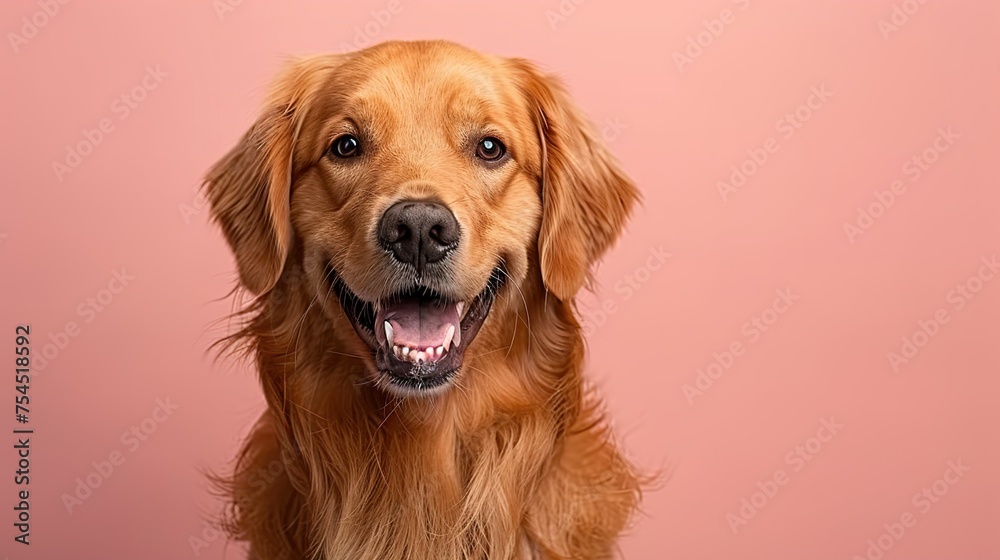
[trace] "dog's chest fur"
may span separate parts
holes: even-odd
[[[422,401],[379,401],[380,392],[348,383],[341,390],[342,399],[324,406],[314,400],[305,400],[314,410],[272,404],[247,448],[257,471],[278,462],[286,466],[279,480],[262,490],[246,477],[236,480],[235,499],[247,507],[240,518],[257,558],[390,559],[609,558],[614,538],[626,522],[637,498],[637,483],[630,468],[609,443],[597,412],[580,406],[580,392],[557,382],[546,407],[488,407],[460,398]],[[478,379],[495,381],[453,389],[511,405],[518,401],[517,394],[494,394],[501,387],[515,387],[522,374],[499,362],[470,362]],[[275,539],[273,522],[288,528],[283,539]],[[332,387],[313,388],[311,394],[339,394]],[[292,385],[287,389],[308,394],[310,390]]]

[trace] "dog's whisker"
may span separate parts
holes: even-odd
[[[331,350],[325,350],[324,353],[331,354],[360,359],[365,359],[365,355],[347,353]]]
[[[396,402],[395,406],[392,409],[383,419],[381,423],[377,426],[374,433],[378,434],[377,433],[402,404],[404,399],[400,397],[401,398],[393,398]]]
[[[508,278],[507,284],[513,286],[519,294],[525,311],[525,321],[528,339],[528,351],[530,352],[531,348],[532,334],[530,320],[530,311],[527,304],[526,299],[518,283],[514,282],[510,275],[506,270],[506,265],[499,268],[500,272]],[[517,317],[515,317],[515,322],[510,345],[507,353],[504,358],[507,359],[515,344]],[[507,265],[502,257],[500,260],[502,264]]]
[[[329,420],[323,416],[300,404],[293,401],[289,401],[293,404],[292,405],[303,411],[304,411],[322,420],[325,422],[329,422]]]
[[[515,282],[508,271],[505,260],[501,256],[500,261],[503,266],[498,268],[499,272],[505,276],[510,281],[506,284],[513,286],[517,291],[520,296],[525,312],[527,318],[531,314],[527,304],[526,299],[519,283]],[[529,329],[530,331],[530,324]]]
[[[481,357],[493,353],[507,350],[507,347],[499,347],[490,350],[486,350],[478,352],[474,354],[470,354],[470,358],[473,359]]]

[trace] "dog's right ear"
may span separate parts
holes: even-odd
[[[269,291],[281,275],[293,238],[289,209],[295,143],[305,115],[317,97],[325,80],[341,60],[336,56],[323,56],[303,59],[295,62],[274,82],[268,101],[257,120],[234,148],[210,169],[204,183],[213,218],[220,226],[235,256],[241,283],[253,294],[260,295]]]
[[[639,194],[632,180],[625,175],[559,81],[539,71],[537,67],[525,60],[510,59],[516,70],[521,89],[534,115],[541,148],[540,182],[542,205],[542,216],[538,240],[539,261],[542,278],[546,288],[562,300],[570,301],[581,288],[591,282],[593,265],[619,236],[632,209],[639,199]]]

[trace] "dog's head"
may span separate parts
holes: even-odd
[[[443,388],[458,373],[465,353],[483,327],[504,318],[488,318],[495,299],[506,290],[518,290],[527,282],[540,282],[548,292],[567,304],[586,281],[593,263],[616,238],[637,195],[633,186],[617,167],[559,85],[522,60],[486,56],[449,43],[437,42],[387,43],[352,54],[311,57],[295,63],[277,80],[264,111],[239,144],[211,170],[206,182],[212,210],[236,256],[241,283],[262,298],[295,266],[309,279],[297,287],[316,299],[334,329],[351,327],[371,355],[364,358],[379,385],[402,395]]]

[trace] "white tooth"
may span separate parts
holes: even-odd
[[[436,356],[439,360],[442,357],[445,351],[443,347],[444,346],[438,346],[436,349]]]
[[[456,346],[456,347],[460,345],[461,341],[461,330],[460,325],[459,325],[454,334],[453,341],[453,345]]]
[[[384,327],[388,345],[393,345],[394,339],[394,332],[392,327],[388,321],[384,321]]]
[[[405,360],[409,360],[410,349],[409,347],[403,346],[401,350],[401,359]]]
[[[417,350],[411,354],[411,361],[417,363],[421,362],[426,361],[426,357],[423,351]]]
[[[461,319],[463,311],[465,307],[465,302],[459,302],[457,305],[457,313],[460,319]]]
[[[395,356],[397,359],[401,359],[402,354],[401,353],[400,347],[395,345],[391,348],[393,348],[393,352]]]
[[[452,340],[455,333],[455,325],[451,324],[449,327],[443,342],[442,346],[445,351],[449,350],[451,346]]]

